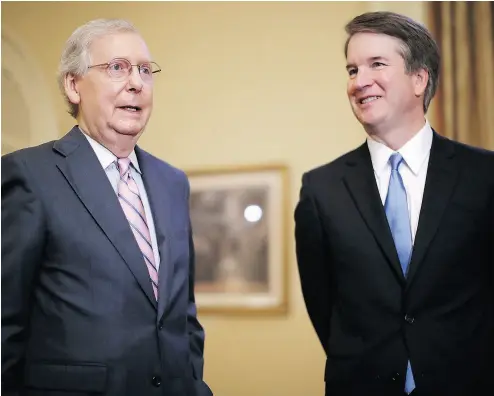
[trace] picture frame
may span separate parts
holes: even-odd
[[[230,314],[278,314],[287,312],[287,212],[289,195],[287,166],[280,164],[252,166],[220,167],[186,171],[190,185],[190,213],[195,254],[195,297],[199,313]]]

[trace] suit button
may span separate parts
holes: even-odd
[[[161,320],[158,324],[158,329],[161,330],[163,329],[163,323]]]
[[[405,321],[410,324],[413,324],[415,320],[415,319],[407,314],[405,316]]]
[[[159,376],[153,376],[152,379],[152,385],[156,387],[160,387],[161,385],[161,377]]]

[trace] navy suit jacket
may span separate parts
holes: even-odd
[[[172,396],[213,395],[203,380],[204,331],[197,319],[194,297],[194,252],[188,207],[189,185],[184,173],[137,147],[136,152],[153,215],[161,260],[159,275],[159,297],[156,301],[142,255],[113,189],[93,150],[76,126],[60,140],[2,156],[2,394],[60,396],[94,394],[121,396],[160,395]]]

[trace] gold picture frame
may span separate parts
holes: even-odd
[[[287,312],[287,214],[289,193],[288,184],[288,167],[279,164],[252,166],[222,167],[186,171],[190,185],[190,212],[195,250],[195,295],[197,308],[200,313],[228,314],[281,314]]]

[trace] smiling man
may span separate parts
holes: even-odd
[[[194,253],[188,208],[189,186],[184,173],[135,146],[151,115],[153,104],[153,85],[160,68],[153,60],[143,39],[130,23],[122,20],[94,20],[76,29],[67,42],[60,61],[59,83],[77,125],[60,140],[12,153],[2,158],[2,394],[61,396],[93,394],[119,396],[205,396],[213,395],[203,380],[204,331],[197,319],[194,297]]]
[[[488,394],[492,386],[494,346],[494,153],[453,142],[441,136],[430,127],[425,115],[437,88],[440,62],[437,46],[425,27],[406,17],[389,11],[361,14],[346,25],[348,39],[345,46],[348,76],[347,94],[354,114],[368,135],[365,144],[330,163],[303,174],[299,203],[295,211],[295,232],[297,256],[303,294],[311,321],[327,356],[325,375],[327,396],[373,395],[468,396]]]

